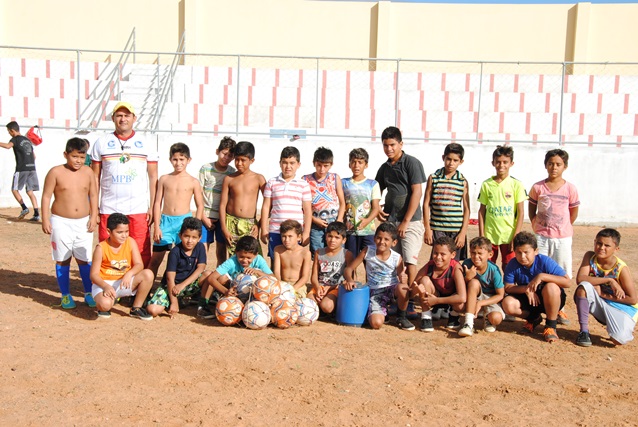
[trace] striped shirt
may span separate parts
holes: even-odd
[[[203,189],[204,203],[204,215],[209,218],[218,219],[219,217],[219,209],[223,180],[227,176],[236,172],[236,169],[229,165],[225,171],[218,171],[215,167],[215,162],[211,162],[203,165],[200,169],[199,174],[199,181]]]
[[[289,181],[285,181],[281,174],[279,176],[271,178],[265,185],[263,196],[271,199],[271,206],[269,228],[269,233],[279,233],[280,226],[283,221],[290,219],[298,221],[304,227],[304,223],[303,202],[312,200],[310,187],[305,180],[294,178]]]
[[[441,168],[431,175],[432,181],[432,192],[430,202],[430,226],[432,230],[450,232],[459,232],[463,225],[463,196],[466,180],[462,174],[457,170],[450,178],[446,178],[445,173],[445,169]]]

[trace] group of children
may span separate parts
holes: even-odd
[[[508,314],[525,319],[524,329],[532,332],[545,314],[544,340],[557,341],[556,324],[564,322],[565,288],[570,287],[572,224],[577,217],[579,202],[576,188],[561,177],[569,162],[564,150],[549,150],[544,161],[549,177],[533,185],[528,201],[533,233],[521,232],[526,192],[521,182],[508,175],[515,159],[512,147],[497,147],[492,156],[496,174],[482,184],[479,199],[479,236],[468,243],[469,201],[467,181],[457,169],[463,162],[464,148],[455,142],[446,146],[443,156],[444,166],[428,177],[424,200],[421,206],[421,183],[426,181],[420,161],[404,153],[399,129],[386,128],[382,138],[387,159],[374,180],[365,177],[369,154],[362,148],[353,149],[348,156],[352,177],[343,179],[330,171],[334,156],[328,148],[318,148],[313,159],[315,172],[298,178],[300,151],[292,146],[283,149],[280,158],[281,174],[268,180],[250,169],[256,155],[253,144],[224,138],[216,151],[217,160],[201,167],[198,181],[185,171],[191,160],[189,148],[181,142],[171,146],[169,155],[174,171],[160,178],[154,202],[154,252],[149,268],[144,268],[137,245],[128,235],[128,222],[125,215],[112,214],[107,221],[108,238],[97,246],[88,262],[97,215],[96,182],[91,170],[83,166],[88,145],[77,137],[68,141],[64,155],[67,163],[52,169],[46,177],[43,194],[43,230],[50,234],[63,307],[69,307],[68,270],[71,256],[79,262],[87,305],[97,307],[99,317],[110,317],[110,309],[118,298],[135,295],[131,316],[147,320],[162,313],[176,314],[184,297],[198,297],[198,316],[211,319],[210,301],[236,292],[230,283],[240,272],[255,275],[270,274],[293,286],[298,296],[315,298],[324,314],[335,311],[339,284],[349,291],[354,287],[358,268],[363,262],[370,295],[368,323],[375,330],[384,324],[389,310],[396,303],[398,327],[407,331],[416,329],[407,316],[410,300],[421,303],[421,331],[434,331],[433,322],[449,307],[447,326],[465,337],[474,334],[474,319],[484,314],[484,330],[492,333]],[[614,343],[623,344],[633,339],[633,328],[638,317],[638,300],[628,268],[616,256],[621,238],[617,231],[606,229],[597,234],[594,252],[587,252],[578,271],[575,299],[581,331],[576,342],[582,346],[591,345],[587,321],[590,313],[606,327]],[[431,260],[417,270],[417,257],[423,242],[432,246]],[[150,292],[165,251],[169,251],[166,270],[157,290]],[[217,269],[206,271],[208,246],[216,242]],[[271,265],[262,257],[259,239],[267,246]],[[380,205],[381,191],[387,189],[389,195],[382,210]],[[257,220],[257,199],[262,194],[261,220]],[[500,251],[503,274],[495,263]],[[194,218],[190,210],[193,198],[197,208]],[[49,213],[51,194],[56,198]]]

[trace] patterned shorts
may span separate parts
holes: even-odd
[[[161,285],[147,302],[147,305],[154,304],[163,306],[169,309],[170,305],[170,301],[168,293],[167,285]],[[184,288],[177,297],[179,299],[192,296],[196,294],[200,291],[199,278]]]
[[[387,308],[393,299],[395,294],[396,285],[377,289],[371,289],[370,294],[370,299],[368,312],[368,316],[375,314],[381,314],[387,317]]]

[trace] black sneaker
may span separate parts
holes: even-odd
[[[457,316],[449,315],[449,318],[447,324],[447,329],[457,330],[461,328],[461,325],[459,320],[459,316]]]
[[[580,332],[578,336],[577,335],[576,344],[579,346],[588,347],[592,345],[592,343],[589,332],[583,331],[584,332]]]
[[[206,319],[210,319],[215,318],[215,314],[211,311],[209,307],[205,306],[199,306],[197,310],[197,317],[199,318]]]
[[[432,332],[434,331],[432,319],[430,318],[422,318],[421,321],[420,330],[424,332]]]
[[[132,307],[130,313],[130,317],[139,318],[137,319],[146,320],[152,320],[153,316],[147,313],[146,310],[140,307]]]
[[[410,331],[415,329],[415,327],[413,323],[409,321],[406,317],[398,317],[397,320],[397,326],[402,330]]]
[[[109,311],[98,311],[97,314],[98,318],[109,319],[111,316],[111,312]]]

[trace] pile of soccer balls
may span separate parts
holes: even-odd
[[[236,290],[237,296],[228,296],[220,299],[216,306],[216,316],[219,322],[225,325],[234,325],[242,321],[247,328],[257,330],[266,328],[271,322],[278,328],[285,329],[295,324],[309,326],[319,318],[319,308],[316,302],[310,298],[296,298],[294,289],[291,285],[279,282],[274,276],[266,275],[259,277],[243,274],[239,274],[232,284]]]

